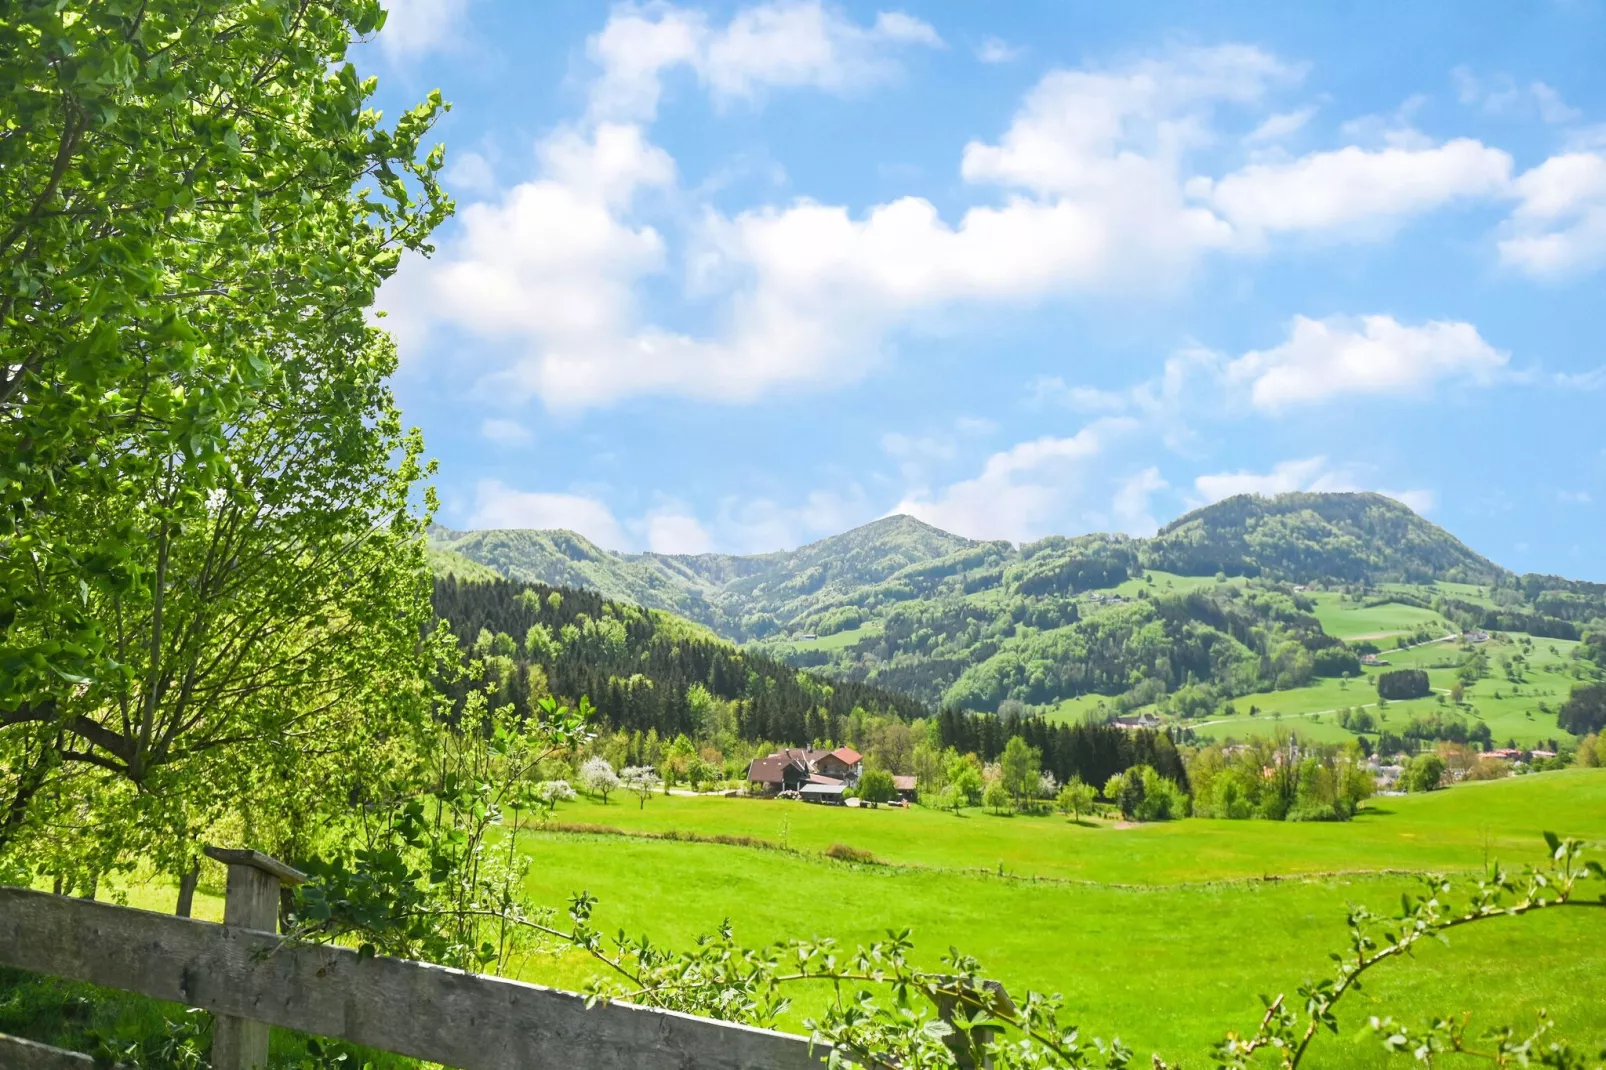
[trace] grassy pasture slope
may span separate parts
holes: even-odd
[[[1417,607],[1393,602],[1369,606],[1345,600],[1338,593],[1316,592],[1309,595],[1316,603],[1315,615],[1326,632],[1341,639],[1382,638],[1413,632],[1424,624],[1440,636],[1456,629],[1437,613]]]
[[[523,843],[538,859],[530,890],[553,904],[580,887],[600,896],[600,924],[678,944],[730,917],[744,942],[828,935],[850,945],[877,939],[890,926],[909,925],[931,963],[950,943],[980,957],[990,971],[1018,986],[1060,991],[1085,1031],[1107,1036],[1116,1030],[1141,1053],[1152,1048],[1195,1064],[1226,1028],[1252,1029],[1259,992],[1282,991],[1327,968],[1326,954],[1343,943],[1343,905],[1354,900],[1386,910],[1412,882],[1396,874],[1352,874],[1275,882],[1214,882],[1222,878],[1394,868],[1476,870],[1488,852],[1510,862],[1538,858],[1542,828],[1606,840],[1606,773],[1580,770],[1456,788],[1420,798],[1382,800],[1378,810],[1347,826],[1192,821],[1128,830],[1077,827],[1062,819],[957,817],[919,810],[863,812],[743,800],[654,798],[642,812],[632,802],[565,806],[559,820],[781,838],[802,851],[841,841],[907,866],[850,866],[807,855],[719,845],[556,833],[529,833]],[[1606,984],[1606,912],[1577,911],[1491,924],[1424,952],[1413,967],[1386,966],[1351,1005],[1314,1066],[1383,1066],[1371,1040],[1352,1037],[1367,1014],[1472,1011],[1482,1022],[1549,1009],[1570,1039],[1606,1044],[1606,1012],[1597,996]],[[531,963],[531,979],[577,985],[590,967],[573,956]],[[1000,859],[1011,873],[1112,883],[1032,881],[955,870],[996,868]],[[812,998],[804,993],[792,1019],[799,1022]]]
[[[1513,739],[1521,746],[1561,737],[1554,712],[1569,693],[1573,681],[1564,673],[1577,642],[1536,638],[1524,680],[1514,686],[1499,669],[1498,658],[1519,652],[1513,637],[1478,645],[1490,660],[1490,674],[1466,689],[1465,701],[1470,708],[1438,704],[1436,697],[1391,703],[1379,711],[1374,678],[1379,669],[1346,684],[1338,680],[1321,680],[1309,687],[1237,697],[1234,716],[1217,715],[1193,726],[1200,737],[1218,739],[1273,734],[1279,727],[1298,731],[1312,740],[1340,743],[1354,737],[1327,712],[1343,706],[1367,706],[1374,717],[1385,716],[1383,727],[1401,728],[1414,717],[1457,711],[1470,720],[1477,716],[1487,722],[1497,746]],[[1431,686],[1446,694],[1456,681],[1456,670],[1465,655],[1460,644],[1432,643],[1406,650],[1384,651],[1389,669],[1420,668],[1427,670]],[[1258,716],[1249,717],[1250,706],[1259,707]],[[1539,703],[1545,703],[1552,712],[1539,711]]]

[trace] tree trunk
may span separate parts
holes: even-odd
[[[175,912],[176,916],[185,917],[192,917],[192,912],[194,895],[198,881],[200,865],[198,859],[191,864],[189,869],[182,874],[178,889],[178,897]]]
[[[87,880],[87,884],[80,898],[88,900],[95,900],[98,887],[98,874],[91,874]]]

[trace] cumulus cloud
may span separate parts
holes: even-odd
[[[468,0],[389,0],[385,5],[388,13],[385,24],[376,40],[391,61],[407,60],[429,52],[451,47],[460,41],[466,21]]]
[[[652,511],[646,516],[644,522],[647,548],[652,552],[667,554],[699,554],[711,552],[714,548],[713,540],[699,520],[688,512],[678,509]]]
[[[495,192],[497,184],[492,164],[484,155],[471,151],[452,154],[441,177],[447,189],[457,195],[467,194],[488,195]]]
[[[1200,475],[1193,481],[1199,504],[1208,504],[1241,494],[1251,494],[1269,497],[1295,491],[1318,492],[1347,492],[1370,490],[1399,501],[1419,513],[1432,510],[1436,496],[1430,491],[1420,489],[1399,491],[1367,486],[1352,470],[1331,466],[1325,455],[1281,462],[1265,473],[1243,470]]]
[[[1470,323],[1433,320],[1420,326],[1404,325],[1387,315],[1337,317],[1321,320],[1296,316],[1285,341],[1272,349],[1250,352],[1227,365],[1228,380],[1248,385],[1253,406],[1273,412],[1348,395],[1392,395],[1423,392],[1441,380],[1460,377],[1488,383],[1505,370],[1509,357],[1487,343]]]
[[[670,5],[630,6],[616,10],[603,30],[589,41],[589,53],[603,71],[591,90],[593,116],[650,119],[657,112],[664,72],[679,66],[689,67],[717,100],[753,99],[769,88],[810,86],[836,92],[847,92],[894,77],[899,69],[894,50],[908,46],[942,47],[942,39],[928,23],[899,11],[880,12],[871,26],[863,26],[816,0],[784,1],[743,8],[723,27],[711,26],[704,12]]]
[[[958,163],[964,181],[997,197],[947,218],[925,197],[906,196],[860,210],[804,199],[727,214],[707,207],[690,227],[685,287],[708,307],[696,332],[654,321],[638,304],[645,282],[673,267],[667,238],[645,220],[643,193],[658,190],[677,197],[675,162],[632,120],[655,112],[663,71],[686,65],[722,100],[754,95],[766,87],[805,84],[841,91],[884,76],[894,48],[939,44],[934,30],[910,16],[886,12],[864,25],[818,3],[786,2],[744,9],[718,27],[701,12],[665,4],[618,9],[590,46],[600,68],[590,121],[557,130],[539,145],[537,177],[459,213],[459,231],[426,270],[411,260],[383,297],[405,336],[416,338],[425,306],[471,333],[512,340],[474,375],[511,400],[537,395],[551,408],[583,409],[656,393],[738,404],[780,390],[856,382],[884,357],[887,339],[939,308],[960,304],[1021,305],[1062,295],[1149,292],[1181,285],[1204,255],[1252,251],[1280,232],[1377,234],[1413,214],[1461,199],[1498,193],[1509,178],[1510,158],[1473,140],[1345,149],[1250,165],[1216,179],[1188,175],[1189,152],[1215,141],[1214,112],[1224,108],[1262,109],[1271,89],[1297,81],[1299,70],[1252,46],[1177,49],[1118,67],[1051,71],[1031,90],[998,138],[967,143]],[[1262,358],[1291,366],[1256,375],[1256,397],[1292,403],[1312,370],[1280,349]],[[1579,229],[1573,217],[1541,208],[1537,194],[1515,243]],[[1122,412],[1136,403],[1071,386],[1060,400],[1087,412]],[[1297,127],[1300,113],[1287,113],[1262,123],[1266,137]],[[1507,257],[1540,257],[1513,246]]]
[[[1535,115],[1547,124],[1573,123],[1582,117],[1582,112],[1568,105],[1557,90],[1541,81],[1532,81],[1524,86],[1508,75],[1498,75],[1486,78],[1477,76],[1469,67],[1461,66],[1451,72],[1461,103],[1478,107],[1488,114],[1506,117],[1526,118]]]
[[[1218,180],[1196,179],[1189,188],[1218,209],[1234,225],[1253,232],[1328,232],[1351,238],[1381,235],[1404,218],[1457,201],[1501,195],[1509,184],[1512,161],[1508,154],[1471,139],[1457,139],[1435,147],[1388,147],[1371,151],[1352,146],[1277,163],[1252,164]]]
[[[1158,468],[1152,466],[1142,470],[1125,480],[1116,492],[1112,505],[1112,510],[1119,530],[1135,536],[1152,536],[1158,529],[1158,523],[1151,514],[1150,504],[1153,494],[1170,486],[1161,476]]]
[[[1092,475],[1089,462],[1102,453],[1114,437],[1137,426],[1135,421],[1125,418],[1105,418],[1068,437],[1045,436],[990,455],[977,476],[951,484],[937,492],[916,489],[903,499],[891,512],[906,513],[940,528],[972,538],[1023,541],[1046,534],[1079,503]]]
[[[596,499],[576,494],[519,491],[493,479],[479,481],[475,490],[475,503],[467,524],[470,529],[565,529],[577,532],[605,549],[622,549],[629,545],[624,532],[609,507]]]
[[[1316,107],[1307,107],[1292,112],[1276,113],[1268,117],[1245,137],[1244,141],[1249,144],[1264,144],[1279,141],[1304,128],[1316,112]]]
[[[1526,273],[1539,278],[1556,278],[1596,268],[1606,262],[1606,153],[1573,152],[1552,157],[1517,178],[1514,191],[1519,201],[1507,224],[1507,233],[1498,243],[1502,260]]]

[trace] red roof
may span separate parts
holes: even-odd
[[[841,787],[844,782],[839,779],[819,774],[810,774],[809,783]]]
[[[914,775],[907,776],[901,775],[893,775],[894,788],[899,791],[916,791],[917,779]]]
[[[851,766],[859,763],[862,759],[862,755],[851,748],[844,746],[832,751],[831,755]]]

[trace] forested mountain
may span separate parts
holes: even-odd
[[[590,587],[616,599],[674,612],[789,663],[918,697],[928,703],[990,712],[1009,701],[1044,707],[1085,695],[1107,696],[1127,708],[1164,700],[1170,710],[1208,709],[1232,696],[1306,685],[1320,677],[1359,673],[1358,653],[1323,630],[1309,585],[1418,606],[1459,627],[1510,630],[1567,639],[1606,625],[1606,586],[1539,576],[1515,577],[1393,499],[1373,494],[1292,494],[1271,498],[1239,496],[1187,514],[1149,540],[1118,535],[1053,536],[1024,546],[962,539],[905,516],[888,518],[796,550],[760,555],[625,555],[604,551],[570,532],[435,532],[438,549],[518,578]]]
[[[701,627],[663,612],[607,600],[596,592],[509,581],[467,582],[448,575],[434,581],[434,611],[484,666],[479,678],[438,680],[443,691],[456,702],[481,683],[495,683],[499,701],[511,702],[519,714],[527,716],[541,699],[550,695],[571,705],[588,696],[600,712],[600,727],[670,738],[682,734],[706,739],[724,732],[740,739],[794,742],[844,738],[843,722],[858,712],[909,721],[929,713],[918,700],[873,686],[847,681],[826,681],[759,653],[741,650]],[[724,727],[709,722],[721,717],[730,719]]]
[[[432,546],[457,557],[488,566],[507,578],[570,587],[587,587],[611,599],[669,611],[704,624],[735,640],[761,638],[814,613],[820,605],[862,603],[866,589],[909,567],[979,545],[907,517],[897,515],[794,550],[755,555],[704,554],[700,555],[623,554],[601,549],[579,534],[567,531],[491,530],[460,533],[437,527],[431,533]]]
[[[1288,493],[1271,498],[1243,494],[1190,513],[1163,527],[1142,549],[1146,566],[1191,575],[1223,571],[1230,575],[1261,575],[1300,582],[1315,580],[1353,582],[1429,582],[1440,580],[1478,584],[1493,584],[1509,573],[1393,499],[1377,494]]]

